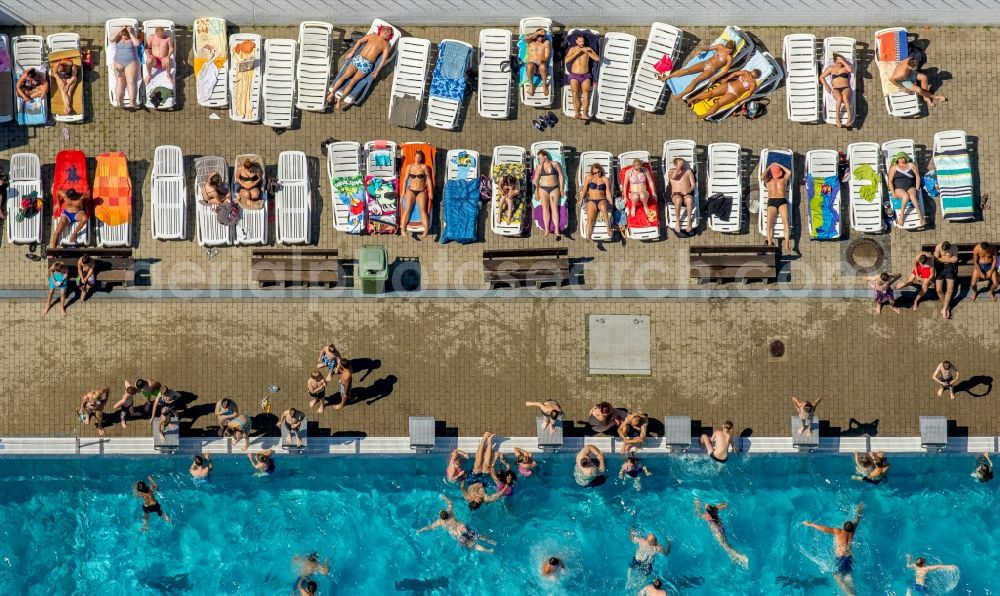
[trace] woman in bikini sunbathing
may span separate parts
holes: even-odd
[[[54,68],[55,80],[58,90],[62,98],[64,109],[63,115],[71,115],[75,114],[73,107],[73,95],[80,82],[80,69],[68,58],[59,61]]]
[[[579,189],[579,200],[585,205],[587,222],[585,238],[591,239],[599,212],[603,218],[610,233],[612,224],[610,214],[612,207],[611,184],[601,165],[595,163],[591,165],[590,170]]]
[[[428,182],[432,172],[430,168],[425,162],[425,154],[421,151],[417,151],[414,157],[415,163],[411,164],[406,172],[403,186],[405,190],[401,207],[400,230],[402,234],[406,234],[406,227],[410,219],[413,208],[416,205],[424,230],[419,239],[427,237],[430,227],[430,207],[428,193]]]
[[[727,71],[731,65],[736,51],[735,41],[729,40],[723,44],[711,46],[707,51],[714,52],[709,58],[697,64],[671,72],[664,78],[669,79],[675,77],[699,73],[678,96],[683,97],[692,91],[703,81],[708,80],[708,85]]]
[[[647,219],[652,220],[655,216],[655,211],[649,206],[650,195],[648,187],[649,181],[643,162],[639,159],[635,159],[624,181],[626,186],[625,193],[630,202],[630,208],[629,217],[634,217],[637,208],[641,205],[644,210],[647,214]]]
[[[701,117],[704,120],[712,116],[719,111],[730,106],[742,97],[749,97],[757,87],[757,80],[762,74],[760,70],[755,69],[751,71],[742,70],[734,72],[719,80],[718,84],[710,87],[684,101],[690,106],[699,101],[715,99],[715,101]]]
[[[834,62],[821,73],[820,80],[827,93],[834,99],[836,127],[843,127],[841,119],[841,111],[844,110],[844,120],[848,126],[853,122],[853,116],[851,109],[851,95],[852,91],[850,81],[853,69],[848,60],[842,54],[834,54]],[[831,81],[826,81],[829,76]]]
[[[539,150],[537,156],[537,166],[532,181],[542,208],[542,213],[544,236],[548,236],[552,228],[558,240],[561,232],[560,219],[560,202],[564,181],[564,174],[561,164],[552,160],[546,150]]]

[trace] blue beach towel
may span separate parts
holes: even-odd
[[[814,178],[811,174],[807,174],[806,183],[808,206],[808,215],[810,223],[810,238],[822,240],[827,239],[835,239],[839,237],[839,228],[840,216],[838,203],[840,191],[840,182],[837,176]]]
[[[441,245],[452,241],[463,244],[477,241],[477,224],[480,205],[480,184],[478,178],[472,180],[460,179],[447,181],[444,188],[444,196],[442,204],[443,227],[440,239]]]
[[[472,52],[469,47],[459,44],[446,42],[439,46],[438,58],[434,70],[430,87],[430,95],[460,102],[463,101],[467,84],[466,73]]]
[[[528,50],[528,43],[523,35],[518,39],[518,57],[519,73],[518,77],[519,85],[528,85],[527,74]],[[542,79],[536,72],[530,84],[536,87],[542,85]],[[553,57],[550,52],[550,57],[548,61],[548,71],[551,76],[553,64]],[[550,35],[545,38],[551,43],[552,39]]]

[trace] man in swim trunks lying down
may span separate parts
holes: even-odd
[[[856,507],[856,514],[853,521],[845,521],[842,528],[835,528],[821,525],[808,521],[803,521],[802,524],[820,531],[834,535],[834,542],[836,558],[836,569],[834,575],[835,580],[846,596],[854,596],[855,590],[852,573],[853,567],[853,561],[852,544],[857,527],[861,520],[863,509],[863,503],[858,503]]]
[[[532,34],[525,37],[528,44],[528,61],[526,65],[527,82],[527,96],[533,96],[535,91],[533,79],[536,74],[541,78],[542,96],[549,96],[549,63],[552,53],[552,45],[546,30],[540,28]]]
[[[574,118],[585,121],[589,121],[590,107],[590,93],[594,82],[591,73],[592,63],[601,61],[599,55],[587,45],[587,41],[584,35],[577,33],[575,37],[571,42],[571,46],[565,56],[564,61],[566,65],[567,75],[571,88],[571,94],[574,111]]]
[[[340,110],[343,97],[349,94],[357,83],[369,75],[373,78],[377,78],[379,72],[388,59],[391,47],[390,42],[393,36],[393,28],[383,25],[378,28],[376,32],[367,34],[356,42],[353,48],[344,58],[350,62],[341,77],[337,79],[331,87],[326,98],[326,103],[331,103],[336,99],[335,109]],[[377,69],[373,66],[381,58]],[[364,46],[359,53],[359,47]]]

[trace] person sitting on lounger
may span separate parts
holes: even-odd
[[[544,232],[542,236],[548,236],[551,224],[558,240],[560,233],[560,202],[562,190],[564,186],[564,173],[561,164],[551,159],[546,150],[539,150],[537,155],[538,161],[538,166],[534,173],[533,180],[533,185],[542,208],[542,215]]]
[[[673,230],[679,235],[682,216],[682,203],[686,211],[687,218],[684,232],[692,233],[693,205],[693,194],[696,187],[696,182],[693,171],[685,159],[678,157],[673,159],[673,166],[667,173],[667,178],[669,182],[670,199],[674,206],[676,216]]]
[[[89,219],[84,207],[85,201],[90,199],[90,193],[81,194],[74,189],[60,190],[57,193],[58,200],[63,202],[63,210],[52,233],[51,242],[51,247],[56,248],[63,232],[67,226],[72,226],[68,240],[69,244],[75,244],[78,236],[85,228]]]
[[[141,43],[138,37],[126,26],[112,36],[108,42],[112,44],[113,60],[113,71],[117,79],[115,93],[116,102],[119,107],[130,107],[134,109],[139,107],[137,93],[137,83],[140,71],[137,49]],[[124,99],[127,87],[132,106],[125,106]]]
[[[587,45],[587,41],[584,35],[578,34],[571,42],[572,46],[566,53],[564,60],[571,89],[571,93],[574,109],[574,118],[589,122],[590,93],[594,82],[591,73],[592,62],[600,62],[600,56],[591,48]]]
[[[595,432],[602,433],[607,432],[613,428],[616,432],[618,426],[622,423],[627,415],[627,411],[613,408],[611,404],[607,402],[600,402],[594,406],[590,412],[588,423]]]
[[[34,68],[29,68],[22,73],[15,86],[17,96],[25,102],[29,102],[33,99],[46,97],[48,93],[48,80],[45,74]]]
[[[997,290],[1000,285],[1000,274],[998,274],[998,252],[997,247],[987,242],[981,242],[974,247],[972,254],[972,261],[973,269],[970,286],[971,300],[976,301],[978,294],[978,281],[985,281],[989,283],[987,292],[993,302],[998,302]]]
[[[58,61],[53,69],[55,76],[54,78],[64,106],[64,110],[63,115],[71,115],[75,114],[73,107],[73,95],[81,80],[80,69],[72,60],[65,58]]]
[[[406,234],[406,226],[410,219],[413,209],[416,205],[424,230],[418,238],[427,238],[430,228],[430,202],[428,194],[428,187],[433,173],[431,167],[426,164],[425,154],[421,151],[416,151],[414,158],[415,163],[410,165],[407,172],[403,173],[404,178],[403,185],[404,190],[401,207],[400,230],[402,234]]]
[[[851,112],[851,96],[852,90],[850,81],[853,69],[848,60],[841,54],[834,54],[833,63],[821,72],[820,80],[825,90],[833,98],[835,105],[835,124],[838,128],[843,127],[840,110],[844,110],[844,120],[848,125],[852,122],[853,116]],[[830,76],[830,83],[826,80]]]
[[[780,216],[785,227],[783,243],[783,249],[786,253],[790,251],[792,231],[790,228],[789,211],[787,195],[789,182],[792,172],[786,167],[777,163],[772,163],[765,171],[762,177],[762,181],[766,186],[768,198],[767,203],[767,222],[766,233],[768,246],[775,246],[774,233],[777,216]]]
[[[708,80],[707,86],[711,85],[714,81],[727,71],[731,65],[736,51],[736,45],[734,41],[728,40],[723,44],[712,45],[707,51],[714,53],[705,60],[691,66],[672,71],[664,78],[669,79],[673,77],[699,73],[678,96],[683,97],[692,91],[703,81]]]
[[[590,239],[596,224],[598,213],[602,216],[610,232],[612,224],[611,213],[613,206],[611,183],[601,165],[596,163],[591,165],[590,171],[583,180],[578,192],[581,203],[585,206],[587,221],[587,226],[585,238]]]
[[[936,276],[933,257],[932,253],[922,252],[915,257],[913,268],[907,280],[900,282],[896,285],[896,289],[901,289],[911,284],[919,286],[919,290],[912,305],[912,309],[916,310],[920,301],[925,295]]]
[[[511,223],[515,209],[515,202],[521,198],[520,182],[512,175],[507,175],[500,179],[498,186],[498,192],[499,198],[506,202],[506,213],[501,216],[501,223]]]
[[[757,81],[762,74],[760,70],[755,69],[751,71],[742,70],[731,73],[720,79],[717,85],[711,86],[684,101],[690,106],[697,102],[705,100],[716,100],[701,117],[703,120],[709,118],[722,109],[731,105],[742,97],[747,97],[753,94],[757,86]]]
[[[821,397],[814,402],[806,400],[801,400],[793,396],[791,400],[797,412],[798,417],[800,421],[800,428],[796,431],[795,435],[802,435],[811,436],[813,433],[812,429],[815,419],[815,411],[822,399]]]
[[[229,201],[230,197],[229,190],[223,180],[222,176],[217,172],[213,172],[209,177],[202,190],[202,195],[204,202],[213,207],[217,207]]]
[[[911,56],[896,65],[891,77],[892,82],[905,92],[911,94],[915,93],[926,100],[929,107],[935,107],[937,103],[948,101],[944,95],[929,93],[929,80],[925,74],[918,71],[919,65],[915,57]]]
[[[912,162],[905,152],[900,151],[893,156],[892,163],[886,174],[887,185],[890,196],[897,198],[900,202],[900,207],[897,211],[895,225],[902,228],[907,203],[911,204],[919,217],[919,227],[926,227],[926,221],[918,203],[921,186],[921,174],[916,164]]]
[[[155,71],[163,71],[172,85],[174,82],[171,72],[171,61],[175,50],[173,40],[163,27],[155,27],[154,34],[146,43],[145,59],[146,71],[144,79],[147,86]]]
[[[258,165],[249,159],[245,159],[242,163],[238,165],[235,174],[235,179],[238,186],[238,196],[240,203],[246,206],[246,203],[259,201],[262,197],[262,186],[263,178]]]
[[[333,83],[326,98],[326,103],[331,103],[336,99],[335,109],[340,110],[343,97],[350,94],[356,84],[369,75],[374,79],[378,76],[380,70],[387,62],[391,49],[390,42],[394,34],[393,30],[390,26],[380,25],[376,32],[367,34],[356,42],[350,52],[346,54],[345,59],[350,61],[342,76]],[[363,49],[358,53],[359,48],[363,45]],[[378,67],[373,66],[378,61]]]
[[[536,74],[542,79],[542,95],[546,96],[549,94],[548,75],[549,61],[552,54],[552,48],[551,41],[546,31],[540,28],[525,38],[528,45],[528,60],[526,65],[527,81],[527,96],[533,96],[535,91],[533,79]],[[583,108],[588,111],[587,107]]]

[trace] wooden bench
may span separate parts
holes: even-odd
[[[484,280],[492,290],[498,287],[518,287],[523,284],[533,284],[538,287],[545,283],[552,283],[560,286],[569,281],[570,275],[570,266],[567,248],[549,248],[547,249],[516,249],[483,251]]]
[[[772,280],[777,277],[778,248],[774,246],[695,246],[690,248],[689,258],[690,264],[690,277],[700,281],[719,280],[734,280],[745,281],[752,279]]]
[[[953,248],[957,249],[958,263],[958,276],[964,278],[971,278],[973,269],[972,260],[972,252],[978,243],[952,243]],[[922,244],[921,250],[928,253],[933,254],[937,244]]]
[[[129,287],[134,285],[136,276],[135,261],[132,256],[132,248],[49,248],[47,252],[47,261],[49,265],[56,261],[63,261],[69,269],[69,278],[78,276],[77,265],[78,259],[84,255],[88,255],[95,261],[95,278],[98,283],[112,285],[121,285]]]
[[[262,287],[275,286],[285,287],[294,286],[324,286],[331,288],[338,285],[341,278],[340,263],[338,259],[338,249],[297,248],[295,249],[254,249],[251,253],[251,267],[252,279]]]

